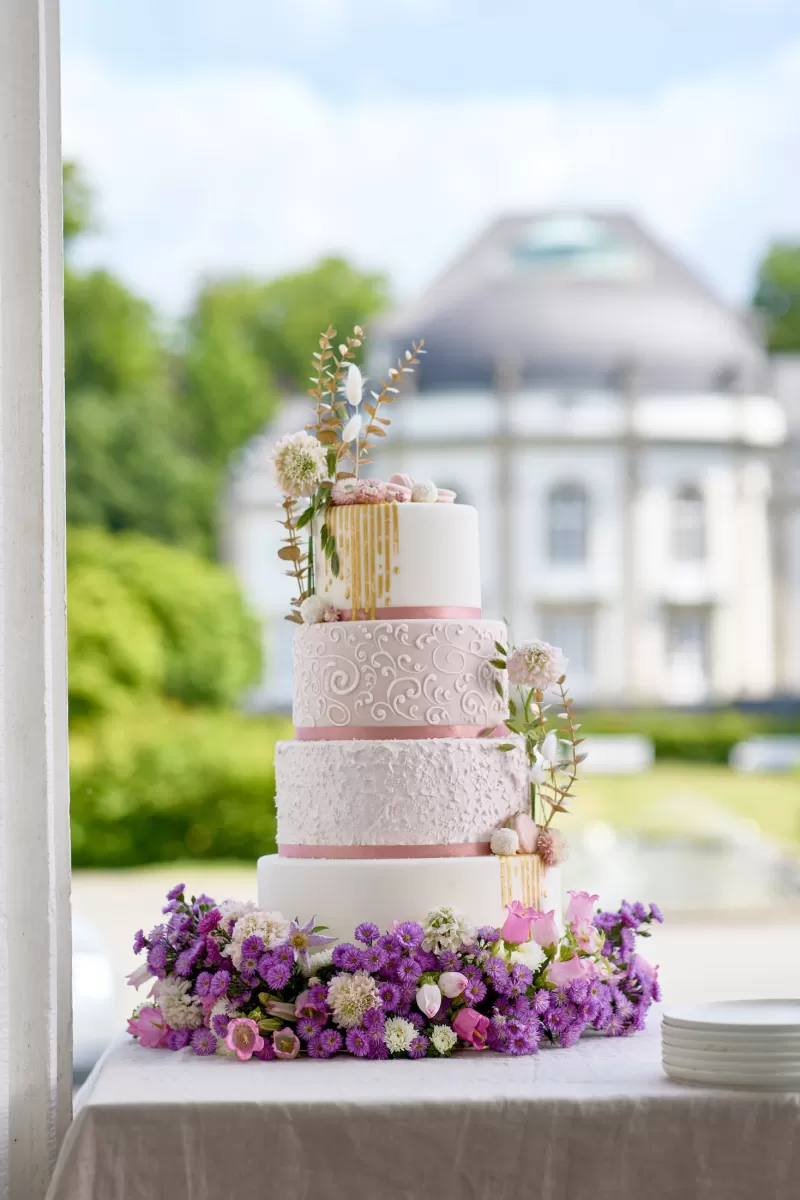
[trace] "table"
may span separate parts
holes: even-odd
[[[237,1064],[221,1057],[199,1058],[190,1053],[146,1050],[127,1038],[115,1042],[83,1088],[47,1200],[451,1200],[739,1200],[796,1200],[800,1192],[800,1095],[692,1089],[671,1083],[660,1070],[659,1016],[653,1013],[648,1031],[629,1039],[588,1038],[572,1050],[543,1049],[537,1057],[515,1059],[473,1052],[448,1060],[369,1062],[351,1059]]]

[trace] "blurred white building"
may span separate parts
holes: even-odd
[[[800,692],[800,487],[787,433],[787,409],[796,435],[800,435],[800,361],[786,364],[777,380],[754,328],[710,293],[684,266],[625,215],[541,213],[497,220],[420,298],[372,331],[370,373],[379,375],[412,339],[424,338],[428,353],[409,393],[392,408],[392,433],[371,472],[384,478],[397,469],[451,488],[480,511],[484,615],[507,617],[516,640],[538,635],[566,649],[574,692],[592,703],[695,704]],[[268,452],[276,437],[307,424],[308,403],[293,399],[266,435],[251,446],[231,481],[225,512],[226,553],[264,623],[266,675],[253,703],[259,706],[287,705],[290,695],[289,580],[283,580],[277,557],[279,498],[270,480]]]

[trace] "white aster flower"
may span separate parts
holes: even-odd
[[[300,616],[305,624],[316,624],[324,621],[327,608],[329,607],[324,598],[315,594],[311,594],[300,604]]]
[[[386,1020],[384,1028],[384,1042],[390,1053],[402,1053],[407,1052],[418,1033],[416,1027],[409,1021],[400,1017],[391,1017]]]
[[[457,951],[464,944],[472,940],[473,930],[467,919],[448,906],[444,906],[429,913],[423,923],[424,936],[423,949],[439,954],[446,950]]]
[[[277,483],[283,493],[294,498],[312,495],[318,485],[327,476],[326,449],[320,442],[305,431],[287,435],[276,444],[272,457]]]
[[[510,958],[512,963],[518,963],[528,967],[535,973],[544,962],[547,957],[542,947],[535,940],[531,939],[529,941],[520,945],[518,949],[511,952]]]
[[[331,979],[328,989],[328,1003],[332,1010],[334,1023],[343,1028],[353,1028],[361,1024],[365,1012],[373,1008],[378,1008],[381,1004],[375,980],[367,972],[359,971],[350,974],[338,974]]]
[[[153,990],[158,1000],[158,1004],[166,1022],[172,1029],[197,1029],[203,1022],[203,1011],[199,998],[188,994],[190,985],[188,980],[172,977],[158,981]]]
[[[522,644],[513,651],[507,665],[509,680],[513,684],[545,690],[555,684],[566,672],[568,661],[562,650],[542,641],[531,641]]]
[[[493,854],[501,856],[517,855],[519,848],[519,839],[518,835],[514,829],[502,827],[496,830],[492,833],[490,841],[490,848]]]
[[[444,1055],[450,1052],[458,1042],[458,1037],[451,1027],[447,1025],[439,1025],[432,1029],[430,1036],[430,1041],[434,1048],[440,1055]]]
[[[285,940],[288,934],[290,923],[279,913],[255,909],[238,919],[233,929],[231,943],[222,949],[222,954],[229,957],[238,971],[241,967],[242,943],[248,937],[255,934],[262,938],[267,949]]]
[[[317,952],[309,954],[307,963],[299,962],[298,965],[302,974],[309,979],[311,985],[313,985],[316,972],[332,964],[333,947],[327,947]]]

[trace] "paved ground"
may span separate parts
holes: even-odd
[[[795,908],[742,915],[721,913],[710,919],[667,914],[667,922],[643,948],[648,958],[660,965],[665,998],[669,1003],[684,1000],[767,996],[800,998],[800,912]],[[130,948],[133,932],[142,925],[146,930],[158,921],[165,893],[176,881],[186,881],[189,892],[205,891],[220,900],[230,896],[255,900],[256,882],[254,869],[200,863],[182,867],[154,868],[125,872],[74,872],[73,899],[75,912],[97,929],[105,944],[120,983],[111,1024],[121,1026],[136,994],[123,986],[124,977],[136,964]]]

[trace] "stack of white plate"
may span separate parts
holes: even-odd
[[[662,1060],[666,1075],[679,1082],[701,1086],[738,1087],[777,1091],[800,1091],[800,1000],[754,1000],[721,1002],[669,1007],[664,1011],[662,1026]]]

